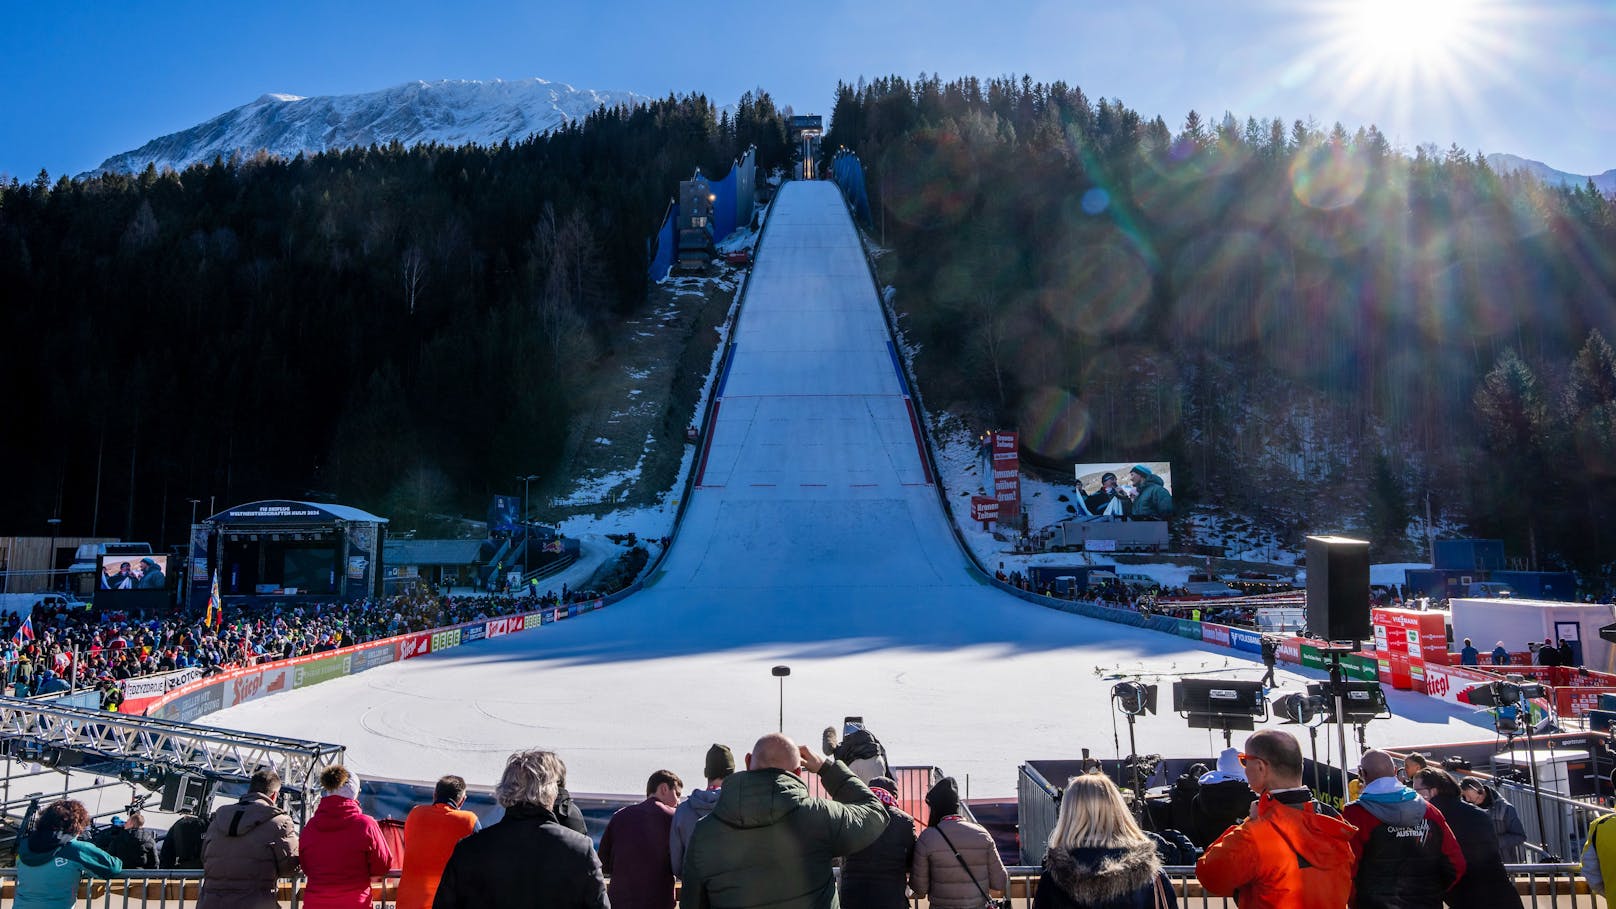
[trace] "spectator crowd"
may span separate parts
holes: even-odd
[[[124,699],[120,682],[133,678],[193,668],[205,675],[239,667],[337,649],[397,635],[553,607],[572,595],[515,596],[499,595],[448,596],[421,589],[407,594],[345,603],[278,604],[230,607],[212,624],[204,612],[169,612],[161,615],[106,613],[61,609],[26,617],[13,612],[0,613],[0,656],[5,668],[4,684],[14,696],[25,697],[93,686],[100,691],[103,709],[116,710]]]
[[[1003,905],[1011,883],[991,833],[970,818],[953,778],[939,779],[925,795],[925,825],[903,811],[885,760],[855,759],[843,747],[821,754],[779,733],[761,735],[738,767],[730,748],[715,743],[705,754],[701,785],[686,796],[680,775],[664,768],[648,775],[643,800],[615,812],[595,847],[565,786],[566,766],[553,751],[533,750],[510,754],[494,795],[504,814],[486,829],[465,807],[466,783],[448,775],[436,783],[432,803],[412,808],[404,824],[405,851],[394,903],[400,909],[503,909],[513,907],[680,909],[901,909],[922,898],[934,909],[992,909]],[[1063,789],[1032,909],[1177,909],[1179,895],[1163,866],[1193,862],[1200,885],[1212,896],[1233,896],[1243,909],[1409,909],[1522,907],[1503,862],[1524,838],[1512,809],[1476,777],[1457,778],[1413,755],[1401,763],[1383,751],[1365,751],[1357,770],[1357,795],[1339,812],[1304,786],[1301,746],[1286,730],[1261,730],[1202,777],[1187,815],[1192,837],[1142,830],[1121,789],[1098,771],[1072,777]],[[281,781],[271,770],[255,773],[243,798],[203,819],[183,817],[160,847],[135,814],[99,846],[80,839],[90,820],[82,804],[65,798],[44,808],[19,843],[16,907],[71,906],[81,876],[109,877],[134,866],[202,868],[201,909],[269,909],[279,904],[281,879],[302,872],[301,905],[314,909],[360,909],[383,897],[371,888],[395,863],[377,822],[360,810],[358,777],[340,764],[322,771],[318,806],[300,830],[280,804]],[[1603,892],[1602,860],[1616,860],[1616,833],[1599,842],[1597,823],[1583,860],[1593,889]],[[804,776],[816,776],[827,797],[812,796]]]

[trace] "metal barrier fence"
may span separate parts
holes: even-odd
[[[1494,785],[1517,811],[1525,829],[1528,844],[1544,843],[1552,857],[1575,860],[1580,854],[1592,823],[1600,817],[1613,813],[1611,809],[1584,801],[1568,798],[1549,791],[1533,792],[1532,787],[1504,781],[1495,781]],[[1506,861],[1524,859],[1528,856],[1506,856]]]
[[[197,905],[202,873],[197,871],[143,871],[81,886],[79,905],[83,909],[193,909]],[[1590,893],[1575,864],[1508,865],[1512,878],[1529,907],[1551,909],[1598,909],[1604,902]],[[1234,899],[1206,894],[1195,878],[1193,866],[1166,868],[1181,909],[1237,909]],[[1007,895],[1010,909],[1030,909],[1041,869],[1034,866],[1009,867],[1010,887]],[[373,898],[378,909],[393,909],[399,875],[395,872],[373,885]],[[302,882],[301,877],[281,881],[279,902],[290,909],[300,909]],[[0,868],[0,906],[10,906],[14,893],[16,868]],[[911,902],[916,909],[926,906],[924,899]]]

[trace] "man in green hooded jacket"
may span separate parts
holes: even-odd
[[[759,739],[746,759],[747,770],[727,778],[713,812],[697,822],[685,855],[680,906],[684,909],[836,909],[838,903],[831,859],[859,851],[877,840],[887,824],[887,811],[877,796],[841,762],[825,760],[781,734],[768,734]],[[817,773],[831,799],[811,798],[798,771]]]
[[[1130,514],[1132,520],[1166,520],[1172,517],[1174,508],[1171,494],[1167,490],[1161,477],[1142,464],[1131,468],[1129,478],[1135,490],[1135,496]]]

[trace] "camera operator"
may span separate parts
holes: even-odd
[[[127,820],[120,816],[112,818],[112,828],[103,848],[121,861],[125,869],[156,869],[158,865],[158,849],[154,832],[145,828],[144,815],[138,809],[131,811]]]

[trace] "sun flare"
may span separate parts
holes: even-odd
[[[1434,68],[1451,64],[1454,51],[1459,48],[1471,26],[1475,3],[1465,0],[1360,0],[1344,11],[1352,44],[1357,46],[1365,61],[1381,65]]]

